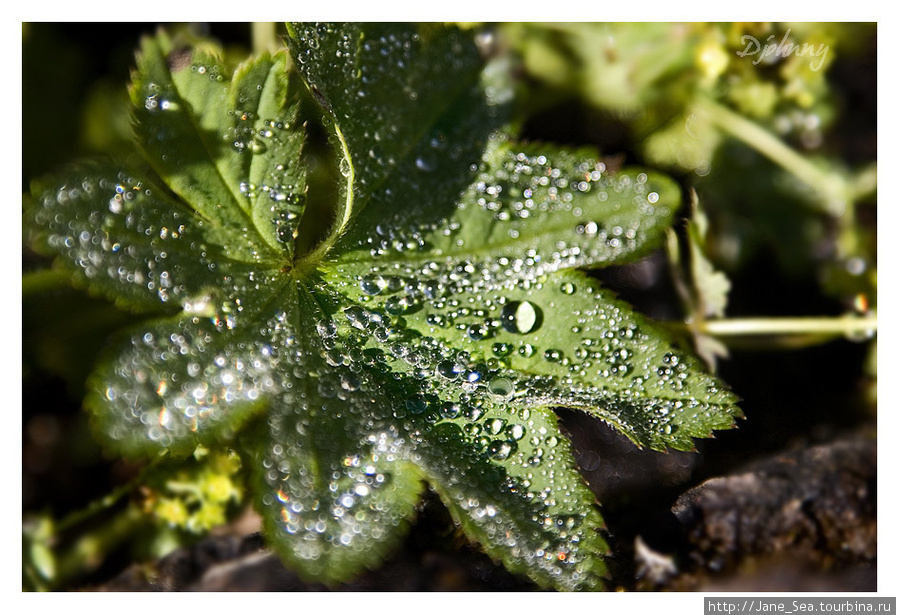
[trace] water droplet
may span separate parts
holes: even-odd
[[[487,328],[482,324],[476,324],[468,327],[467,331],[467,335],[470,340],[474,341],[478,341],[483,339],[487,336],[488,332]]]
[[[337,332],[337,327],[332,321],[328,320],[322,320],[317,323],[317,331],[321,337],[326,338],[330,338],[335,336]]]
[[[250,141],[249,148],[252,153],[257,155],[265,153],[267,150],[266,144],[262,141],[256,138],[255,138]]]
[[[439,375],[446,379],[455,380],[459,378],[464,368],[451,360],[446,360],[439,363],[436,370]]]
[[[549,349],[544,352],[544,359],[549,362],[559,362],[562,360],[563,354],[561,350],[555,349]]]
[[[512,353],[513,348],[511,344],[505,343],[495,343],[492,347],[492,353],[497,357],[505,357]]]
[[[367,275],[360,280],[360,287],[363,292],[368,295],[373,296],[377,295],[387,288],[387,282],[384,277],[377,275]]]
[[[512,424],[507,427],[506,430],[507,435],[513,440],[517,441],[523,439],[525,435],[525,429],[522,425],[518,424]]]
[[[529,301],[515,301],[509,303],[504,306],[501,312],[501,322],[504,329],[512,333],[525,334],[532,332],[540,327],[542,318],[541,311],[539,307]]]
[[[447,401],[442,403],[440,410],[441,416],[446,419],[454,419],[460,416],[462,410],[459,404]]]
[[[415,415],[419,415],[425,412],[428,406],[427,400],[423,396],[419,395],[410,398],[406,400],[406,406],[410,413]]]
[[[393,296],[388,298],[384,305],[385,311],[392,315],[401,315],[413,310],[419,306],[412,296],[403,296],[401,297]]]
[[[513,441],[509,441],[493,440],[488,446],[488,453],[492,459],[500,461],[508,459],[517,449],[517,444]]]
[[[506,425],[507,421],[503,419],[499,418],[496,418],[485,421],[485,427],[491,435],[497,435],[501,433]]]
[[[515,389],[513,381],[505,377],[498,377],[491,380],[488,385],[488,389],[492,394],[503,397],[509,397],[514,393]]]

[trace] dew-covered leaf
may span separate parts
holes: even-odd
[[[419,467],[408,460],[409,443],[388,421],[371,418],[380,414],[391,419],[390,398],[369,379],[343,366],[316,365],[298,366],[292,387],[273,401],[272,408],[254,440],[253,480],[268,539],[285,561],[305,579],[330,584],[350,580],[362,570],[375,568],[405,535],[425,485]]]
[[[466,533],[480,542],[488,554],[503,562],[509,570],[527,575],[540,584],[565,591],[603,588],[607,573],[603,558],[610,552],[602,534],[604,524],[592,494],[575,468],[568,440],[558,431],[556,415],[544,408],[531,408],[504,403],[501,398],[496,404],[486,400],[437,425],[423,436],[420,461],[433,485]]]
[[[91,413],[97,432],[107,446],[129,457],[151,456],[166,450],[177,455],[186,455],[199,446],[227,442],[254,414],[265,406],[270,395],[282,388],[280,358],[285,352],[285,339],[279,331],[278,311],[267,319],[260,313],[237,317],[220,307],[209,297],[200,297],[179,316],[141,325],[125,333],[111,344],[112,351],[91,376],[86,404]],[[287,292],[282,291],[265,303],[271,306],[291,302]]]
[[[319,117],[302,115],[284,54],[250,59],[232,75],[215,55],[201,49],[176,49],[164,35],[144,43],[131,91],[138,144],[161,183],[99,162],[36,185],[26,212],[31,241],[92,290],[132,307],[164,313],[113,338],[91,379],[87,404],[107,448],[129,456],[185,455],[197,447],[236,446],[249,466],[269,542],[303,578],[333,584],[378,564],[404,534],[426,482],[439,493],[464,531],[492,556],[545,586],[568,590],[601,588],[606,574],[603,521],[551,410],[555,405],[581,409],[611,423],[641,446],[691,448],[693,439],[730,426],[737,415],[733,397],[643,318],[576,269],[632,261],[658,246],[681,200],[675,182],[649,171],[628,168],[611,175],[593,153],[540,144],[516,145],[499,131],[509,97],[496,64],[484,70],[472,34],[443,25],[288,26],[292,58],[320,106],[332,152],[302,152],[304,124]],[[307,165],[327,167],[329,154],[337,157],[336,186],[314,186],[303,229]]]
[[[107,162],[94,161],[81,164],[53,177],[32,184],[32,197],[26,201],[25,220],[30,244],[40,251],[58,256],[61,264],[74,273],[76,283],[128,307],[139,309],[158,309],[164,304],[179,305],[189,297],[216,283],[218,276],[209,266],[218,260],[214,245],[207,240],[207,226],[187,207],[147,179]]]
[[[404,319],[381,310],[364,308],[333,296],[329,302],[343,307],[317,324],[325,342],[324,360],[338,373],[354,369],[349,387],[341,375],[340,388],[332,383],[331,390],[367,390],[369,397],[366,413],[370,422],[393,426],[387,433],[401,434],[395,455],[406,454],[440,495],[467,534],[512,570],[529,575],[539,583],[566,590],[602,587],[606,569],[602,557],[609,551],[600,533],[604,525],[591,493],[577,471],[566,440],[559,431],[554,414],[545,408],[527,406],[515,397],[511,375],[493,359],[486,361],[404,326]],[[379,371],[390,377],[378,378]]]
[[[390,342],[413,340],[421,358],[416,368],[430,371],[436,382],[463,383],[492,390],[494,379],[510,404],[575,407],[603,419],[639,445],[661,450],[669,447],[690,451],[693,438],[710,436],[715,429],[730,429],[739,415],[734,396],[701,368],[695,359],[674,349],[664,333],[581,272],[565,270],[536,276],[533,268],[517,272],[471,262],[440,268],[429,262],[374,268],[369,274],[334,284],[359,306],[344,311],[359,330],[397,355],[398,351]]]
[[[283,255],[292,256],[294,234],[302,214],[305,197],[305,173],[298,157],[303,138],[296,87],[290,88],[286,54],[264,55],[247,61],[231,75],[218,57],[200,49],[175,49],[165,36],[145,40],[131,88],[135,131],[146,157],[171,189],[223,234],[221,241],[232,258],[250,262],[276,259]]]
[[[485,264],[499,275],[515,275],[526,269],[536,273],[568,267],[606,265],[634,260],[660,245],[681,200],[678,186],[668,177],[638,169],[626,169],[614,174],[589,151],[572,151],[553,146],[517,146],[500,135],[495,135],[485,153],[480,172],[460,195],[440,191],[416,196],[402,190],[374,198],[371,206],[382,212],[381,223],[359,226],[339,244],[344,251],[337,267],[342,270],[347,262],[356,274],[367,264],[429,260],[441,264],[468,261]]]
[[[343,146],[343,170],[351,179],[354,207],[360,208],[397,168],[429,164],[427,153],[411,154],[435,140],[434,149],[470,149],[470,140],[459,135],[441,135],[441,128],[455,132],[483,128],[485,100],[477,95],[482,63],[472,38],[464,32],[436,25],[386,24],[288,24],[288,44],[311,91],[323,107]],[[443,169],[448,178],[459,176],[448,169]],[[470,118],[460,122],[460,115],[467,110]],[[442,121],[445,115],[451,115],[451,121]]]

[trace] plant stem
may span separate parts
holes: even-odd
[[[851,315],[835,317],[737,318],[708,320],[695,324],[694,328],[699,332],[719,337],[758,335],[795,335],[840,336],[868,335],[877,330],[877,314],[859,316]]]
[[[54,525],[52,535],[41,540],[55,555],[55,570],[45,589],[62,589],[99,567],[110,553],[124,544],[138,532],[139,528],[147,524],[147,517],[138,509],[130,504],[116,511],[116,506],[142,483],[148,471],[157,464],[152,461],[138,476],[82,509],[74,511]]]
[[[146,517],[133,507],[127,507],[110,518],[99,528],[81,536],[57,555],[57,574],[54,580],[55,588],[61,589],[99,567],[110,553],[124,544],[137,533],[137,529],[147,522]]]
[[[276,33],[276,24],[273,22],[253,22],[251,33],[252,45],[254,54],[269,53],[274,53],[279,49],[278,40]]]
[[[136,485],[132,482],[122,486],[116,489],[102,498],[91,503],[85,508],[71,513],[57,524],[56,529],[58,534],[73,527],[83,522],[100,513],[105,513],[110,509],[121,499],[133,491]]]
[[[764,128],[719,104],[709,99],[701,99],[697,104],[702,112],[720,129],[751,147],[777,164],[824,197],[823,207],[827,213],[836,216],[842,215],[847,209],[849,190],[844,180],[836,174],[826,172],[808,160]]]

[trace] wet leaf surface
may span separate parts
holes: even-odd
[[[731,427],[739,415],[734,397],[646,320],[574,268],[633,261],[659,245],[681,199],[671,179],[637,168],[610,175],[593,153],[543,145],[519,146],[501,131],[507,93],[487,76],[470,35],[443,26],[291,26],[289,47],[315,103],[321,106],[341,178],[330,219],[305,218],[304,113],[284,55],[260,56],[231,72],[209,51],[176,49],[164,36],[145,42],[131,90],[138,143],[159,178],[145,177],[111,162],[92,162],[36,184],[25,214],[32,244],[71,272],[74,282],[136,311],[170,307],[172,313],[121,333],[94,373],[88,403],[100,439],[116,453],[136,458],[188,454],[198,446],[236,445],[247,460],[267,537],[281,557],[306,580],[334,584],[378,565],[407,530],[427,482],[438,493],[463,531],[508,568],[547,586],[565,590],[602,588],[606,577],[604,523],[551,408],[557,405],[580,409],[604,420],[643,447],[691,449],[693,438]],[[297,236],[312,224],[321,243],[298,250]]]

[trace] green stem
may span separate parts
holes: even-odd
[[[135,478],[80,510],[74,511],[54,525],[52,534],[41,540],[55,555],[55,571],[46,589],[65,588],[102,564],[108,554],[138,534],[137,529],[147,523],[147,518],[135,506],[127,505],[122,509],[115,512],[114,507],[143,483],[148,472],[157,465],[158,460],[149,463]],[[77,535],[71,538],[63,538],[68,531]]]
[[[269,53],[275,53],[279,48],[278,40],[276,32],[276,24],[273,22],[253,22],[251,32],[252,45],[254,54]]]
[[[697,103],[700,110],[720,129],[751,147],[777,164],[824,197],[823,207],[827,213],[836,216],[842,215],[847,207],[849,192],[848,187],[842,178],[836,174],[826,172],[795,151],[767,130],[738,114],[711,100],[702,99]]]
[[[60,533],[78,525],[96,514],[107,511],[113,507],[120,499],[133,491],[136,483],[132,482],[122,486],[100,499],[93,502],[82,510],[74,511],[57,524],[55,532]]]
[[[71,583],[76,582],[86,574],[98,568],[105,560],[107,555],[139,533],[135,530],[147,522],[145,516],[138,510],[130,506],[116,514],[95,531],[83,535],[57,555],[57,573],[54,583],[54,588],[65,588]]]
[[[707,320],[693,326],[699,332],[719,337],[762,335],[788,335],[843,336],[868,335],[877,330],[877,314],[860,316],[852,315],[833,317],[740,318]]]

